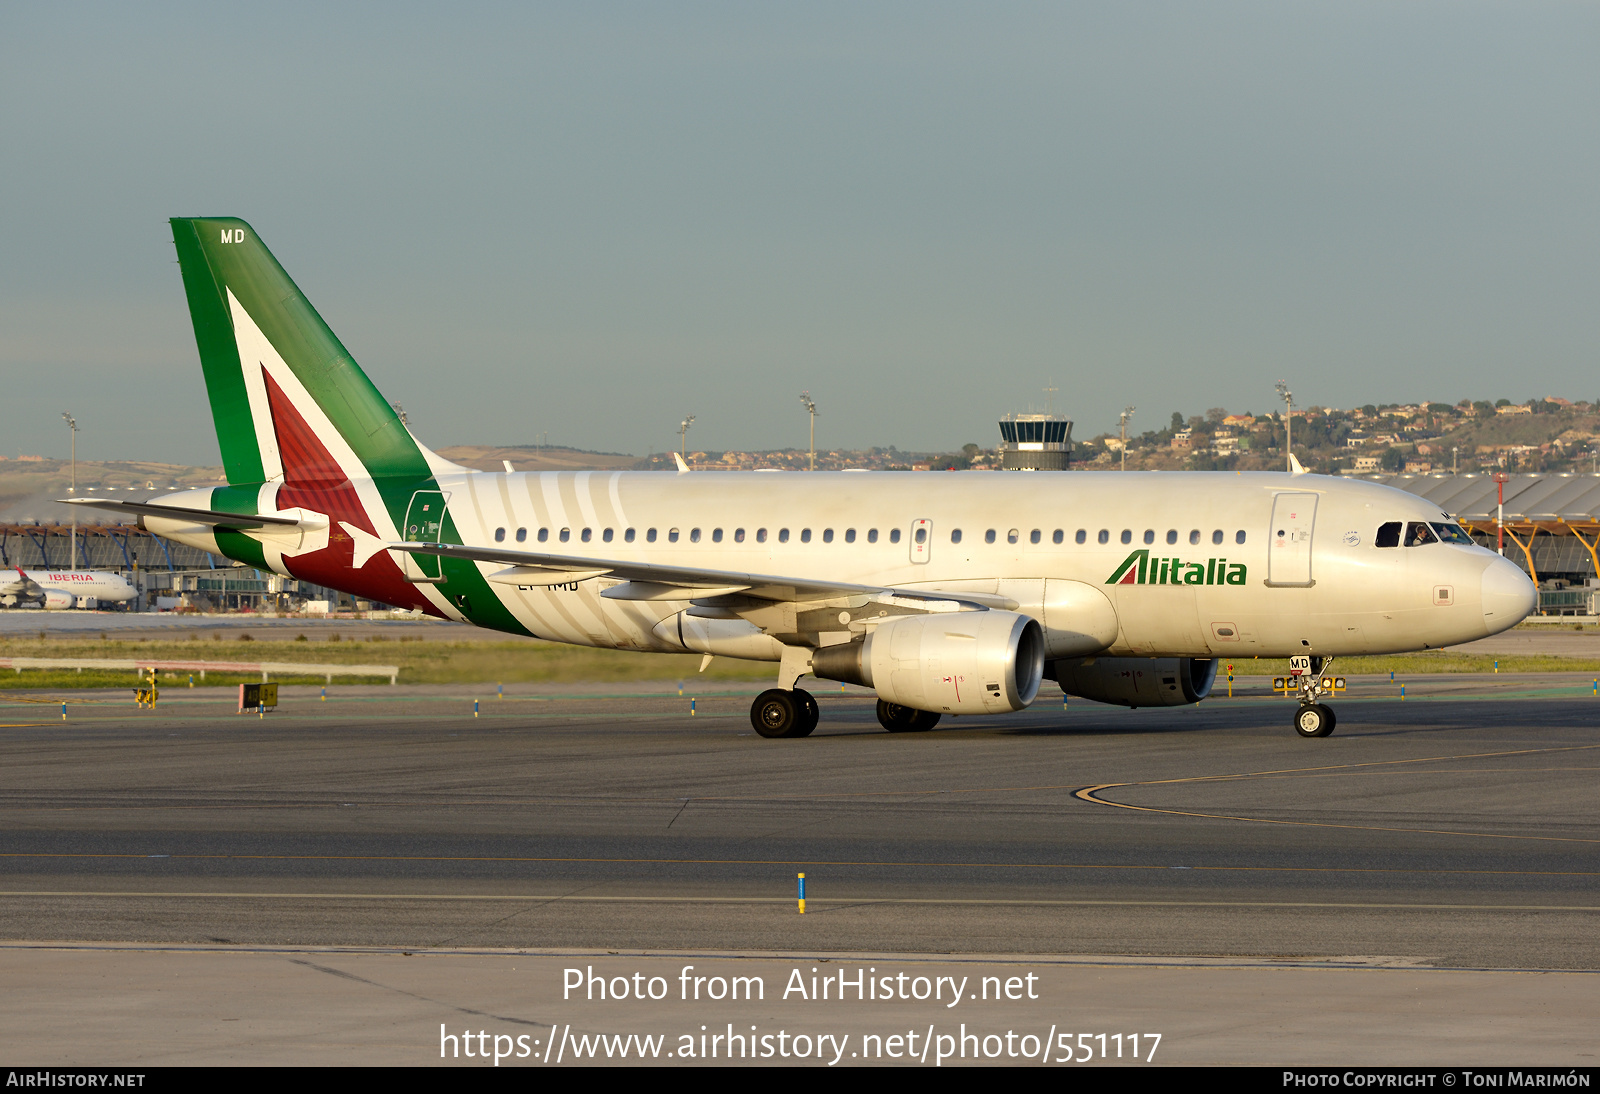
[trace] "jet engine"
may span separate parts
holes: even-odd
[[[54,589],[45,589],[43,600],[43,607],[47,610],[65,610],[72,609],[76,603],[76,597],[70,593]]]
[[[850,682],[873,688],[886,702],[923,711],[959,714],[991,714],[1022,710],[1035,699],[1044,672],[1044,635],[1036,620],[1015,612],[992,610],[907,616],[881,623],[862,640],[816,649],[812,659],[812,674],[821,678]]]
[[[1081,659],[1066,659],[1053,662],[1053,673],[1066,694],[1099,702],[1136,708],[1143,706],[1176,706],[1196,703],[1208,696],[1216,679],[1219,664],[1216,659],[1097,657]]]

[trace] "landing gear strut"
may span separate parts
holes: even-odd
[[[932,729],[941,719],[940,713],[922,711],[888,702],[880,699],[877,703],[876,711],[878,719],[885,729],[890,732],[919,732]]]
[[[1297,678],[1299,707],[1294,717],[1293,724],[1298,735],[1304,738],[1326,737],[1332,733],[1337,723],[1337,718],[1331,707],[1318,701],[1328,691],[1322,686],[1323,674],[1334,659],[1330,656],[1309,658],[1311,672],[1303,674]]]
[[[789,690],[771,689],[760,694],[751,707],[751,721],[756,733],[765,738],[799,738],[807,736],[816,728],[819,720],[819,709],[815,698],[802,689]]]

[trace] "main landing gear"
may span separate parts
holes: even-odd
[[[771,689],[760,694],[751,707],[751,721],[756,733],[765,738],[800,738],[808,736],[817,726],[820,712],[815,698],[809,693],[800,689],[789,690]]]
[[[1310,670],[1297,677],[1299,707],[1294,717],[1293,724],[1298,735],[1304,738],[1326,737],[1332,733],[1337,723],[1337,718],[1331,707],[1318,701],[1326,692],[1322,685],[1323,674],[1333,657],[1309,657],[1304,659]],[[1292,663],[1302,661],[1299,657],[1291,659]]]
[[[881,699],[877,701],[876,710],[878,720],[888,732],[918,732],[930,730],[941,720],[941,714],[934,712],[928,712],[887,702]]]

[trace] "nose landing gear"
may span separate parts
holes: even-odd
[[[1303,737],[1324,737],[1331,734],[1336,724],[1336,717],[1331,708],[1326,705],[1313,703],[1301,705],[1295,716],[1294,723],[1297,733]]]
[[[1293,725],[1298,735],[1304,738],[1326,737],[1332,733],[1337,723],[1337,718],[1331,707],[1318,701],[1329,689],[1323,687],[1323,674],[1333,657],[1293,657],[1290,666],[1302,670],[1300,676],[1292,678],[1297,681],[1299,707],[1293,719]]]

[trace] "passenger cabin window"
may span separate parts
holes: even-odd
[[[1193,529],[1189,535],[1189,541],[1190,545],[1199,545],[1201,541],[1201,533],[1199,529]]]
[[[1124,529],[1121,533],[1120,539],[1122,544],[1130,544],[1132,540],[1132,530]]]
[[[723,530],[720,528],[714,528],[712,534],[712,541],[718,543],[722,542],[723,534]]]
[[[614,537],[614,529],[607,527],[602,534],[602,540],[608,543],[612,542]]]
[[[765,543],[767,540],[767,529],[763,527],[756,530],[756,541],[759,543]]]
[[[592,530],[589,528],[583,528],[581,535],[582,542],[590,542],[592,538]]]
[[[1178,536],[1176,529],[1169,529],[1166,535],[1166,544],[1171,545],[1176,544]]]
[[[779,530],[778,537],[778,542],[783,543],[788,542],[790,535],[789,529],[784,528]]]
[[[996,531],[993,529],[987,529],[984,537],[985,543],[992,544],[996,541]]]
[[[890,544],[896,544],[900,542],[901,538],[901,530],[897,528],[890,531],[889,540]]]
[[[498,527],[494,533],[494,538],[495,542],[502,542],[505,540],[506,530],[504,527]]]
[[[1433,533],[1426,522],[1409,522],[1406,529],[1404,543],[1408,548],[1437,542],[1437,538]]]
[[[549,531],[547,528],[540,528],[537,535],[537,540],[542,543],[548,541]]]
[[[961,542],[962,538],[962,533],[961,529],[957,528],[951,530],[950,540],[952,544],[957,544]]]
[[[745,530],[742,528],[735,529],[733,538],[736,543],[742,543],[745,539]]]
[[[1155,541],[1155,532],[1148,528],[1143,534],[1143,542],[1147,545],[1153,544]]]
[[[1052,538],[1052,542],[1057,545],[1061,545],[1064,541],[1065,535],[1063,529],[1056,529],[1053,533]]]
[[[1235,540],[1237,544],[1244,544],[1246,541],[1246,531],[1241,529],[1236,532]]]
[[[803,543],[809,543],[811,539],[811,530],[807,528],[801,530],[800,537],[800,541]]]
[[[672,528],[668,530],[668,541],[675,544],[679,538],[680,532],[678,528]]]
[[[571,532],[570,528],[562,528],[559,533],[559,538],[562,543],[569,542],[571,537]]]
[[[1103,529],[1098,532],[1097,540],[1099,544],[1109,544],[1110,536],[1109,530]]]
[[[1225,538],[1223,530],[1217,528],[1212,535],[1212,543],[1215,545],[1221,545]]]
[[[1019,541],[1020,533],[1018,529],[1012,527],[1007,534],[1007,542],[1010,544],[1015,544]]]
[[[1085,544],[1087,537],[1086,529],[1080,529],[1076,531],[1074,538],[1076,544]]]
[[[656,542],[657,538],[657,529],[653,527],[647,530],[646,535],[646,541],[650,543]]]
[[[1379,526],[1375,539],[1375,546],[1381,548],[1393,548],[1399,546],[1401,527],[1401,522],[1387,522]]]
[[[846,543],[853,543],[856,539],[856,530],[852,528],[845,530],[844,539]]]
[[[822,539],[824,543],[832,543],[834,536],[834,532],[832,528],[824,529]]]
[[[927,543],[928,533],[928,529],[924,527],[918,527],[915,532],[914,539],[916,544],[921,545]]]
[[[1042,537],[1042,533],[1040,529],[1035,529],[1030,532],[1029,540],[1031,544],[1037,544],[1041,542]]]
[[[516,541],[520,543],[526,541],[527,535],[527,529],[523,527],[517,529],[515,536]]]
[[[691,543],[698,543],[701,538],[701,529],[697,527],[690,530],[689,538]]]
[[[874,528],[875,529],[869,529],[867,535],[867,543],[876,543],[878,540],[878,530]]]
[[[624,542],[631,543],[635,542],[636,536],[636,529],[632,528],[627,528],[624,533]]]

